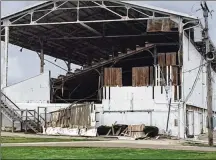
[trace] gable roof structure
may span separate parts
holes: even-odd
[[[122,3],[132,6],[140,8],[153,10],[158,11],[165,13],[174,15],[187,18],[190,19],[197,19],[197,17],[184,13],[178,12],[171,10],[166,9],[154,6],[146,4],[138,5],[134,2],[130,1],[129,2],[127,1],[119,1],[116,3]],[[6,15],[1,18],[1,21],[5,19],[10,18],[17,15],[18,14],[22,14],[24,12],[28,12],[28,11],[36,9],[42,7],[42,6],[47,4],[53,1],[43,1],[36,3],[32,5],[28,6],[25,8],[19,11]],[[109,0],[111,1],[113,0]],[[114,2],[116,2],[115,0]]]
[[[172,43],[174,42],[166,39],[165,35],[175,39],[178,35],[178,31],[154,33],[146,33],[147,25],[147,20],[152,19],[170,19],[171,16],[181,17],[187,21],[197,20],[197,17],[148,5],[136,5],[132,2],[116,1],[55,1],[45,1],[28,7],[18,12],[5,16],[1,18],[1,34],[5,35],[4,27],[8,25],[10,26],[10,34],[9,39],[10,43],[33,51],[40,52],[41,50],[41,42],[45,42],[43,45],[44,54],[64,60],[70,59],[71,62],[75,64],[81,65],[86,62],[90,52],[94,52],[94,60],[97,61],[102,58],[107,59],[114,48],[119,48],[118,44],[124,40],[127,43],[131,43],[131,41],[140,41],[140,38],[149,39],[159,44],[158,38],[160,41]],[[2,36],[0,40],[4,40],[4,36]]]

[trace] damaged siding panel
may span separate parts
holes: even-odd
[[[179,84],[178,80],[179,82],[178,70],[178,66],[172,66],[172,85],[176,86]]]
[[[67,108],[54,112],[51,115],[51,126],[54,127],[68,127],[72,128],[81,127],[91,127],[91,104],[82,104],[84,105],[71,106]]]
[[[149,19],[148,21],[147,28],[147,32],[157,32],[161,31],[168,32],[173,30],[171,29],[178,28],[178,25],[176,23],[169,19]]]
[[[104,85],[107,86],[122,86],[122,69],[120,68],[105,68],[104,71]]]
[[[176,23],[173,21],[169,19],[163,19],[162,26],[162,31],[166,31],[164,32],[168,31],[166,32],[170,31],[175,28],[179,28],[178,27],[177,23]]]
[[[166,65],[166,54],[164,53],[158,53],[158,64],[163,67],[164,66]]]
[[[132,68],[132,86],[148,86],[149,84],[149,66],[145,67],[136,67]]]
[[[176,53],[174,52],[169,52],[171,53],[166,53],[166,65],[169,66],[176,65],[177,64],[176,61]]]

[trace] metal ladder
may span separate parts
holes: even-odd
[[[1,110],[2,114],[4,114],[9,120],[13,122],[13,126],[12,129],[13,131],[14,123],[15,122],[17,121],[21,123],[21,130],[22,128],[22,124],[25,124],[25,130],[27,133],[27,129],[30,129],[36,133],[42,132],[41,131],[41,123],[40,119],[45,119],[42,117],[34,110],[34,114],[31,113],[31,110],[25,110],[21,109],[8,97],[3,93],[1,92],[2,95],[1,100],[1,105],[2,109]],[[25,112],[25,115],[22,114]]]

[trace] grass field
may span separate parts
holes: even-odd
[[[210,152],[199,152],[185,151],[165,150],[161,150],[139,149],[122,149],[118,148],[114,149],[108,148],[80,148],[60,147],[3,147],[2,149],[2,153],[3,159],[13,159],[17,158],[22,159],[48,159],[46,158],[53,159],[65,159],[63,158],[72,159],[216,159],[216,153]]]
[[[81,138],[83,139],[79,138],[80,139],[76,138],[67,139],[59,138],[30,138],[20,137],[16,137],[2,136],[1,139],[1,143],[24,143],[39,142],[63,142],[78,141],[94,141],[92,140],[96,141],[96,139],[89,139]]]

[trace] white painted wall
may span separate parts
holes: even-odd
[[[160,133],[164,133],[166,129],[168,110],[166,95],[164,87],[163,89],[162,87],[163,93],[161,93],[161,86],[154,86],[154,91],[155,95],[153,100],[152,95],[152,86],[146,87],[148,86],[136,87],[130,87],[124,86],[126,87],[110,87],[110,100],[109,97],[109,87],[106,87],[106,95],[105,93],[105,89],[103,89],[104,93],[104,98],[102,101],[102,105],[96,105],[96,111],[101,113],[96,114],[97,120],[98,121],[97,126],[104,125],[111,125],[117,122],[117,124],[138,124],[153,125],[158,127]],[[174,120],[177,119],[178,121],[178,102],[172,101],[170,117],[169,124],[169,130],[172,135],[177,136],[179,135],[180,126],[174,126]],[[174,99],[174,93],[171,92],[172,99]]]
[[[39,75],[23,81],[12,85],[5,88],[3,88],[3,92],[14,102],[17,103],[50,103],[50,74],[49,72],[45,72],[45,73]]]
[[[200,67],[199,66],[206,63],[205,59],[201,64],[201,60],[202,56],[201,55],[192,44],[192,43],[188,41],[188,39],[185,35],[183,38],[183,65],[183,85],[183,93],[185,98],[187,97],[191,90],[197,75],[198,71]],[[187,104],[207,109],[207,98],[206,79],[206,65],[203,65],[203,67],[201,67],[202,71],[199,76],[198,80],[192,93],[190,97],[187,102]],[[212,69],[213,89],[213,110],[216,111],[216,74]]]
[[[202,57],[200,54],[192,44],[193,43],[189,42],[187,37],[185,35],[183,38],[183,71],[182,69],[183,75],[183,89],[184,99],[186,98],[191,91],[193,85],[197,75],[200,67],[199,66],[206,63],[206,62],[204,59],[202,63],[201,62]],[[192,93],[187,102],[187,104],[188,104],[202,108],[207,108],[206,105],[206,66],[201,67],[202,70],[198,78],[198,80],[194,89]]]
[[[183,36],[183,71],[182,69],[183,75],[183,100],[185,100],[187,96],[188,96],[190,92],[192,93],[191,94],[186,102],[186,104],[187,104],[202,108],[207,109],[207,99],[206,78],[206,65],[202,64],[207,64],[205,60],[201,61],[202,57],[201,55],[196,49],[186,36]],[[206,123],[207,112],[203,110],[202,112],[197,111],[193,111],[194,117],[194,134],[199,136],[200,132],[200,113],[202,116],[203,126],[204,132],[207,132]],[[216,73],[212,70],[213,86],[213,111],[216,111],[216,80],[215,82],[216,77]],[[201,68],[202,69],[195,86],[192,92],[191,91],[196,78],[199,68]],[[199,67],[201,65],[203,65],[203,67]]]

